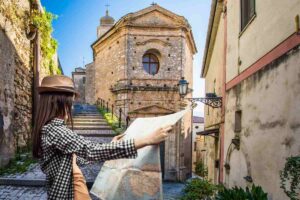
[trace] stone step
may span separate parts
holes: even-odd
[[[103,118],[94,118],[96,119],[88,118],[73,118],[73,123],[82,122],[105,122],[106,124],[106,120]]]
[[[112,137],[115,136],[115,132],[111,129],[107,129],[103,130],[74,130],[74,132],[80,135],[88,137],[93,137],[92,140],[93,141],[101,140],[102,136],[106,137],[108,136]],[[91,138],[86,138],[89,139]]]
[[[76,117],[91,117],[89,116],[98,117],[102,117],[102,115],[98,114],[78,114],[80,115],[77,114],[73,116]]]
[[[98,110],[90,111],[81,111],[83,110],[75,112],[77,114],[99,114],[99,111]]]
[[[81,136],[89,138],[90,137],[97,137],[106,138],[110,138],[114,136],[117,136],[113,133],[100,133],[102,134],[98,133],[82,133],[78,134],[81,135]]]
[[[102,126],[104,125],[100,126],[92,126],[88,125],[90,126],[86,126],[80,125],[82,126],[75,126],[74,124],[73,129],[82,130],[108,130],[112,129],[111,126]]]
[[[73,121],[79,122],[84,121],[105,121],[105,122],[107,121],[103,118],[87,118],[79,117],[81,118],[77,117],[79,118],[75,117],[77,118],[73,118]]]
[[[97,115],[97,116],[102,114],[98,113],[74,113],[75,116],[80,116],[93,115]]]
[[[102,115],[83,115],[85,116],[81,115],[76,115],[72,117],[75,118],[93,118],[100,119],[98,118],[104,119]]]
[[[73,123],[74,127],[76,124],[76,126],[81,125],[93,125],[91,126],[96,125],[107,125],[107,122],[105,121],[74,121]]]

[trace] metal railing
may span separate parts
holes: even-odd
[[[128,126],[130,121],[130,117],[127,115],[125,115],[125,113],[122,108],[118,108],[113,104],[109,104],[109,102],[104,100],[105,99],[99,98],[98,98],[96,102],[97,106],[101,107],[100,108],[105,110],[106,112],[111,113],[112,117],[112,120],[115,115],[118,119],[118,127],[121,128],[122,124],[124,124],[126,129],[127,129]]]

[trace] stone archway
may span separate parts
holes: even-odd
[[[239,186],[245,188],[249,182],[248,183],[244,177],[251,177],[251,165],[247,151],[245,145],[241,144],[241,148],[239,149],[232,143],[231,143],[228,148],[225,165],[226,174],[225,175],[225,186],[230,188],[235,186]]]

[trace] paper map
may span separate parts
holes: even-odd
[[[122,159],[107,161],[105,162],[98,175],[90,192],[103,200],[123,200],[149,199],[153,200],[159,199],[163,199],[162,194],[162,182],[160,160],[160,154],[159,145],[151,145],[138,150],[138,156],[134,159]],[[144,118],[137,118],[128,128],[125,133],[124,139],[141,137],[151,133],[161,127],[169,125],[173,125],[180,120],[189,109],[184,110],[173,114],[158,117]]]

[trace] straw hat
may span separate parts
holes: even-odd
[[[38,91],[39,93],[54,92],[66,92],[73,93],[77,96],[79,96],[79,93],[75,91],[74,84],[73,80],[70,78],[66,76],[62,75],[50,75],[52,76],[47,76],[43,78],[41,85],[41,86],[38,87]]]

